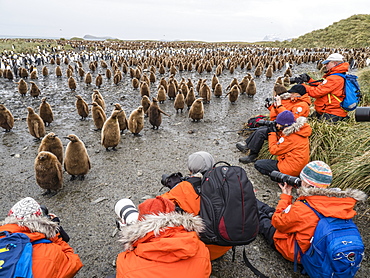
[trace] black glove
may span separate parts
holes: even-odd
[[[267,131],[269,132],[267,133],[273,132],[277,132],[276,123],[271,124],[269,125]]]
[[[309,75],[305,73],[304,73],[300,75],[299,74],[299,78],[304,82],[301,82],[301,83],[306,82],[307,82],[311,79]],[[297,82],[299,85],[300,83]]]
[[[59,224],[58,230],[60,235],[58,236],[61,237],[65,242],[69,242],[70,238],[69,236],[60,225],[60,221],[58,217],[55,217],[50,220]]]

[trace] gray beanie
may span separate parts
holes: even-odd
[[[192,154],[188,157],[188,168],[193,174],[198,173],[198,172],[203,173],[211,169],[215,163],[213,156],[207,152],[203,151],[199,151]]]

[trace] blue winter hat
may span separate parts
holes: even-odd
[[[288,110],[286,110],[277,115],[276,122],[276,123],[281,125],[284,126],[288,126],[292,125],[295,121],[295,120],[294,116],[292,112]]]

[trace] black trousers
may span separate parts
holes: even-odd
[[[274,243],[273,237],[276,230],[275,227],[272,226],[271,221],[271,214],[275,212],[275,208],[273,208],[262,202],[257,199],[257,205],[259,213],[259,233],[263,235],[268,243],[272,248],[276,250]]]
[[[247,146],[250,150],[250,154],[258,154],[260,151],[264,143],[264,141],[268,139],[268,127],[264,126],[258,127],[245,141]]]
[[[312,118],[317,118],[321,120],[325,120],[331,122],[336,122],[346,120],[350,118],[348,116],[344,117],[339,116],[331,114],[326,113],[320,114],[316,111],[309,116]]]
[[[277,160],[267,159],[260,159],[262,160],[257,160],[254,164],[255,169],[257,169],[261,174],[266,175],[271,175],[269,174],[273,171],[279,171],[277,164],[278,162]]]

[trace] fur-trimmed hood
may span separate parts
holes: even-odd
[[[125,251],[132,249],[134,243],[145,236],[150,232],[153,232],[156,237],[160,235],[164,231],[168,228],[173,227],[178,227],[182,226],[187,232],[193,231],[198,234],[203,231],[204,227],[203,221],[199,216],[195,216],[188,213],[184,213],[172,212],[167,214],[151,215],[145,215],[145,219],[123,227],[120,235],[121,237],[119,241],[123,243]]]
[[[312,131],[311,127],[307,124],[307,118],[305,117],[299,117],[295,120],[297,121],[291,125],[283,129],[282,133],[287,136],[293,133],[297,133],[301,136],[303,137],[307,137],[311,135]]]
[[[343,190],[343,191],[338,188],[323,188],[311,187],[307,188],[303,187],[300,187],[297,192],[298,192],[299,196],[305,196],[303,197],[312,196],[323,196],[341,198],[345,198],[349,197],[354,199],[357,201],[364,201],[367,199],[367,195],[364,192],[357,189],[349,189]]]
[[[31,233],[35,233],[36,232],[44,234],[47,238],[51,238],[55,236],[58,232],[58,227],[59,227],[58,223],[52,221],[46,217],[34,216],[30,216],[25,219],[16,219],[18,218],[12,216],[8,216],[1,222],[0,223],[1,226],[9,224],[15,224],[19,226],[20,227],[25,227],[29,229]]]

